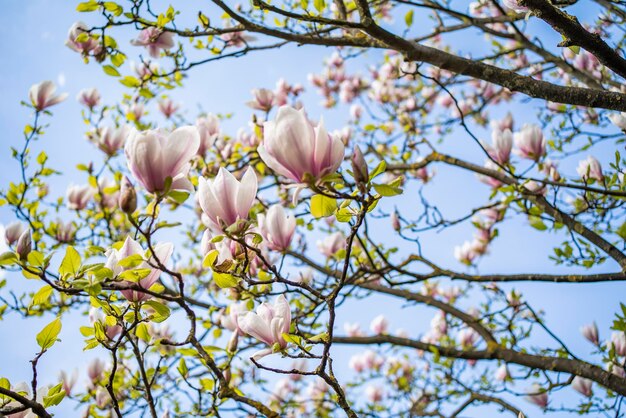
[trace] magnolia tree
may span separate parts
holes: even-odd
[[[36,334],[39,351],[25,367],[33,377],[24,383],[4,374],[0,382],[0,416],[51,417],[55,409],[69,404],[83,417],[169,416],[483,416],[486,410],[517,416],[544,413],[618,416],[626,388],[626,308],[617,307],[612,329],[597,329],[592,311],[576,339],[588,341],[585,352],[573,353],[567,341],[552,330],[543,310],[503,283],[546,282],[569,284],[626,280],[624,160],[619,153],[626,129],[626,62],[621,51],[626,10],[620,1],[530,0],[429,1],[425,0],[326,0],[177,3],[167,7],[148,0],[88,1],[76,5],[92,24],[77,22],[69,30],[66,43],[81,61],[97,63],[128,90],[117,102],[104,103],[97,88],[80,91],[86,138],[99,150],[100,158],[79,165],[82,174],[62,197],[50,194],[47,184],[62,173],[48,162],[44,133],[65,98],[49,80],[34,85],[23,102],[31,116],[0,195],[3,211],[12,215],[5,228],[6,250],[0,257],[6,277],[0,284],[0,317],[9,322],[42,315],[48,324]],[[222,59],[257,54],[289,44],[312,49],[327,46],[327,60],[305,80],[277,80],[275,89],[257,88],[247,100],[248,125],[233,133],[223,129],[229,110],[192,116],[171,98],[174,90],[193,88],[191,69]],[[515,274],[481,273],[480,263],[498,243],[498,229],[515,220],[523,222],[519,234],[535,229],[556,239],[552,253],[544,255],[553,267],[537,274],[530,261],[517,265]],[[82,345],[98,355],[78,381],[66,370],[59,378],[36,373],[50,350],[64,350],[58,336],[67,317],[81,318]],[[487,197],[477,206],[454,198],[453,187],[437,189],[430,180],[449,171]],[[431,252],[435,233],[469,224],[475,235],[450,242],[445,254]],[[431,328],[392,331],[387,311],[401,306],[406,329],[419,314]],[[304,89],[320,94],[327,120],[345,120],[345,125],[332,126],[302,98]],[[345,309],[367,310],[378,316],[370,323],[345,322]],[[449,195],[454,212],[426,196]],[[37,284],[35,291],[23,291],[24,280]],[[132,32],[133,41],[119,37]]]

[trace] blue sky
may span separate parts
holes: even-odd
[[[64,46],[67,30],[73,22],[87,17],[73,11],[73,2],[57,0],[5,0],[0,18],[0,50],[3,58],[0,67],[0,184],[4,185],[16,178],[16,162],[11,159],[9,147],[21,145],[23,125],[30,122],[29,111],[18,103],[27,99],[28,89],[33,84],[49,78],[60,84],[59,91],[70,93],[69,100],[53,109],[54,117],[48,120],[51,124],[42,140],[34,146],[37,151],[43,148],[49,153],[51,166],[62,169],[64,175],[51,183],[51,194],[63,195],[68,182],[82,183],[87,180],[75,169],[77,163],[101,158],[85,139],[80,105],[74,100],[79,89],[98,86],[105,102],[112,103],[125,91],[113,78],[106,76],[96,64],[84,65],[79,56]],[[306,97],[307,109],[312,116],[323,115],[330,129],[339,129],[347,118],[344,112],[329,112],[316,104],[320,101],[306,82],[307,73],[320,71],[322,58],[330,54],[331,49],[289,46],[279,50],[221,61],[191,70],[187,88],[176,90],[171,97],[185,105],[190,119],[194,116],[198,106],[209,112],[235,112],[235,117],[225,124],[227,132],[235,133],[238,127],[246,126],[250,112],[242,104],[250,98],[250,89],[257,87],[273,87],[278,78],[304,83],[310,93]],[[613,283],[586,285],[523,284],[515,284],[533,306],[545,309],[549,325],[569,343],[574,352],[584,357],[591,347],[579,336],[579,326],[597,320],[602,338],[608,337],[611,320],[621,300],[622,284]],[[563,237],[539,232],[528,227],[525,218],[514,218],[500,227],[500,233],[489,255],[480,262],[479,271],[483,273],[548,272],[574,272],[579,270],[553,266],[546,256]],[[50,318],[19,319],[10,314],[0,325],[0,374],[15,382],[30,378],[29,361],[36,351],[35,335]],[[465,172],[438,167],[437,177],[424,190],[425,195],[447,209],[447,216],[459,215],[459,203],[484,202],[490,191]],[[86,318],[77,315],[64,319],[63,341],[45,356],[40,366],[41,382],[53,383],[59,370],[83,366],[95,353],[83,353],[78,327],[86,323]],[[411,321],[406,321],[407,310],[381,297],[378,311],[353,302],[341,313],[338,324],[360,320],[366,329],[370,320],[383,312],[391,319],[391,329],[402,328],[417,332],[424,332],[434,312],[419,308],[411,312]],[[444,265],[460,271],[465,269],[453,259],[452,246],[471,238],[474,229],[466,224],[438,234],[428,233],[423,238],[425,253]],[[478,152],[463,133],[458,133],[458,155],[483,162]],[[409,210],[415,199],[397,197],[385,204],[389,210],[394,204]],[[38,288],[35,284],[13,274],[9,279],[13,286]],[[0,224],[14,220],[5,208],[0,208]],[[610,261],[595,271],[600,272],[616,271],[615,265]],[[537,411],[520,399],[515,403],[537,415]],[[609,155],[610,147],[594,150],[599,155]],[[371,53],[361,63],[377,58],[378,53]],[[531,101],[525,108],[540,106],[541,102]],[[528,122],[532,122],[533,112],[524,112]],[[133,55],[140,51],[130,46],[125,49]],[[575,161],[564,163],[573,172]],[[119,38],[127,42],[129,33]],[[342,348],[341,357],[348,358]]]

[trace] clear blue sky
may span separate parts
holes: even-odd
[[[52,181],[51,194],[63,195],[69,182],[83,183],[86,179],[75,169],[77,163],[99,158],[92,145],[84,139],[84,126],[75,97],[81,88],[96,87],[102,92],[104,101],[113,102],[123,93],[122,87],[94,64],[84,65],[78,55],[64,46],[67,30],[73,22],[86,17],[73,11],[74,2],[57,0],[5,0],[0,18],[0,51],[2,58],[0,69],[0,187],[15,179],[17,166],[10,156],[9,147],[21,145],[23,125],[30,122],[28,110],[19,105],[20,100],[26,100],[29,86],[43,80],[65,81],[59,90],[71,94],[67,101],[53,109],[54,117],[41,143],[34,145],[38,151],[42,145],[50,155],[51,166],[62,169],[65,175]],[[185,104],[190,118],[196,114],[197,105],[210,112],[236,112],[236,117],[225,125],[231,134],[247,123],[249,112],[242,104],[249,99],[249,91],[256,87],[273,87],[278,78],[283,77],[292,82],[302,82],[311,93],[314,89],[306,83],[306,74],[321,70],[321,59],[332,50],[312,47],[289,47],[284,49],[216,63],[191,71],[187,87],[174,92],[173,98]],[[608,337],[611,319],[622,297],[623,284],[561,285],[543,284],[515,284],[534,307],[546,309],[549,325],[569,343],[574,352],[584,357],[591,347],[579,336],[579,326],[594,320],[598,322],[602,339]],[[480,273],[549,272],[573,272],[577,270],[553,266],[546,256],[563,237],[538,232],[528,227],[525,218],[516,218],[503,225],[489,255],[480,262]],[[21,320],[13,314],[0,323],[0,374],[15,382],[30,378],[29,361],[36,352],[35,334],[49,318]],[[426,188],[425,195],[449,210],[447,214],[452,218],[459,203],[483,202],[490,192],[465,172],[439,168],[437,176]],[[40,367],[41,383],[53,383],[59,370],[84,366],[95,352],[83,353],[78,327],[87,323],[86,317],[64,318],[63,341],[45,356]],[[425,332],[434,311],[414,308],[407,322],[407,312],[386,298],[383,303],[363,308],[357,302],[341,312],[339,324],[360,320],[366,329],[370,320],[382,312],[391,319],[391,329],[403,328],[413,332]],[[451,243],[458,244],[472,237],[472,226],[461,226],[439,234],[428,234],[422,239],[426,253],[441,263],[457,270],[465,269],[453,259]],[[318,106],[319,99],[310,94],[307,107],[313,116],[323,114],[331,129],[341,128],[345,114],[334,115]],[[482,159],[464,134],[459,133],[459,154],[480,163]],[[15,286],[38,287],[19,276],[9,276]],[[409,208],[412,200],[400,198],[387,204]],[[0,208],[0,224],[14,220],[5,208]],[[515,403],[536,415],[538,411],[519,398]],[[613,271],[616,267],[608,261],[598,272]],[[574,162],[564,164],[573,172]],[[128,52],[139,53],[137,49],[128,46]],[[532,102],[530,106],[539,106],[540,102]],[[597,152],[606,156],[607,149]],[[532,118],[532,112],[526,112],[527,118]]]

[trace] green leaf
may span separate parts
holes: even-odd
[[[147,324],[145,322],[139,323],[135,329],[135,335],[146,343],[150,341],[151,339]]]
[[[117,53],[110,56],[110,59],[112,63],[115,67],[120,67],[124,62],[126,58],[126,56],[122,53]]]
[[[52,294],[53,290],[53,288],[49,285],[45,285],[34,295],[31,302],[30,307],[37,305],[41,305],[47,303],[50,298]]]
[[[90,1],[79,3],[75,9],[79,12],[91,12],[97,10],[99,7],[99,3],[95,0],[88,0]]]
[[[159,302],[152,300],[143,303],[142,309],[148,307],[155,311],[152,317],[152,321],[160,323],[166,320],[170,315],[170,311],[169,307]]]
[[[186,378],[188,375],[188,368],[184,359],[184,358],[181,357],[177,369],[183,378]]]
[[[207,253],[203,260],[202,265],[203,268],[208,268],[213,266],[219,254],[219,251],[214,249]]]
[[[115,2],[109,2],[111,1],[107,2],[104,2],[103,5],[106,10],[112,13],[116,16],[120,16],[123,12],[123,8]]]
[[[534,216],[529,216],[529,221],[531,226],[536,229],[542,231],[547,229],[547,227],[540,217]]]
[[[314,195],[311,199],[310,206],[311,210],[311,214],[316,218],[326,217],[332,215],[335,211],[337,204],[336,200],[333,198],[317,194],[319,195]]]
[[[46,395],[44,396],[43,401],[44,407],[48,407],[58,405],[64,398],[66,394],[63,388],[63,383],[59,383],[50,389]]]
[[[386,163],[383,159],[371,173],[370,176],[370,180],[374,179],[377,176],[385,172],[386,168]]]
[[[104,65],[102,68],[105,73],[110,76],[117,77],[121,76],[120,75],[119,71],[113,66],[109,65]]]
[[[335,215],[338,222],[348,222],[352,219],[353,213],[351,209],[346,207],[339,210]]]
[[[5,265],[12,265],[17,263],[18,261],[17,255],[13,252],[12,253],[11,251],[0,254],[0,266]]]
[[[373,186],[377,193],[381,195],[386,197],[391,196],[395,196],[400,194],[404,191],[400,188],[385,184],[373,184]]]
[[[408,11],[405,16],[405,22],[407,26],[407,27],[411,27],[413,23],[414,11],[413,9],[412,9]]]
[[[213,272],[213,278],[216,284],[221,288],[231,288],[237,286],[239,280],[231,274],[225,273]]]
[[[47,325],[37,334],[36,338],[37,344],[41,347],[42,351],[44,351],[52,347],[58,339],[58,336],[62,328],[61,318],[57,318]]]
[[[142,84],[141,83],[136,77],[130,76],[126,76],[119,80],[122,85],[133,88],[138,87]]]
[[[297,335],[283,333],[282,336],[284,340],[288,343],[292,343],[296,345],[301,345],[301,337]]]
[[[72,246],[68,246],[64,257],[59,268],[59,273],[62,275],[66,275],[76,276],[80,269],[81,263],[81,259],[80,255]]]
[[[314,0],[313,4],[314,4],[315,9],[321,14],[325,10],[326,6],[325,0]]]

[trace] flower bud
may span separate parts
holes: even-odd
[[[21,260],[26,260],[27,256],[32,250],[32,246],[31,233],[30,229],[26,229],[20,236],[17,242],[16,248],[16,252]]]
[[[237,350],[238,342],[238,332],[233,332],[233,333],[228,343],[227,347],[227,351],[231,353],[233,353]]]
[[[122,211],[129,214],[134,212],[137,207],[137,197],[136,192],[129,179],[125,176],[122,180],[121,185],[118,201],[118,205]]]
[[[355,146],[351,159],[352,169],[355,180],[358,184],[365,184],[369,178],[369,174],[367,164],[361,151],[359,147]]]

